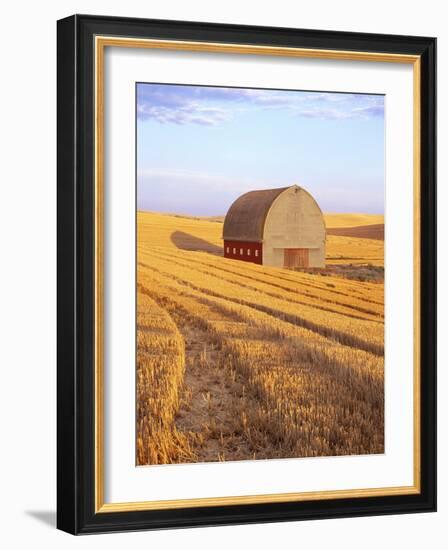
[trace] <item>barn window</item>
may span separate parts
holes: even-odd
[[[247,255],[250,256],[251,254],[251,250],[249,249],[247,249]]]
[[[233,248],[233,254],[236,254],[236,248]]]
[[[240,248],[240,255],[243,255],[243,248]]]
[[[230,248],[228,246],[226,249],[227,254],[228,253],[230,252]]]
[[[255,250],[255,257],[258,257],[258,250]]]

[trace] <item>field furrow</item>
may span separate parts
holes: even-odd
[[[238,310],[227,310],[228,318],[238,322],[230,324],[213,318],[212,311],[219,311],[221,315],[224,311],[215,305],[197,299],[194,295],[183,292],[181,286],[168,288],[150,277],[144,284],[144,290],[169,312],[182,311],[210,332],[221,344],[231,365],[245,380],[249,390],[256,399],[257,406],[245,407],[242,419],[248,434],[253,434],[255,443],[276,441],[267,457],[294,456],[315,456],[383,452],[382,415],[382,380],[374,376],[359,376],[359,369],[340,368],[332,359],[322,360],[322,355],[316,347],[314,355],[306,341],[286,337],[273,325],[257,311],[258,319],[252,314],[250,323]],[[257,454],[258,459],[264,456],[261,449]]]
[[[380,324],[375,322],[350,318],[314,308],[310,306],[300,305],[287,300],[266,296],[260,291],[247,288],[242,293],[241,286],[214,276],[202,274],[196,270],[185,267],[177,270],[174,276],[172,262],[158,258],[147,256],[144,260],[148,263],[140,263],[142,268],[150,268],[168,275],[205,293],[248,305],[294,324],[305,327],[345,344],[378,354],[383,354],[384,327]]]
[[[332,297],[327,297],[323,291],[320,298],[312,294],[305,286],[293,285],[287,286],[274,283],[270,280],[266,281],[261,274],[257,276],[249,275],[247,269],[245,274],[240,273],[237,269],[228,269],[181,256],[174,256],[157,251],[152,253],[157,257],[165,259],[182,268],[195,265],[198,272],[231,281],[240,284],[242,288],[247,288],[261,292],[268,296],[281,299],[285,298],[298,304],[307,305],[326,311],[357,319],[363,319],[382,323],[382,310],[379,306],[375,309],[360,305],[360,303],[346,303],[342,300],[337,301]],[[142,255],[143,262],[146,255]]]
[[[173,278],[155,270],[148,269],[141,272],[141,282],[147,291],[161,293],[165,292],[188,297],[203,305],[212,306],[213,310],[227,317],[243,322],[247,325],[249,339],[251,327],[255,326],[266,333],[288,341],[293,340],[300,343],[303,353],[308,353],[307,357],[314,362],[323,362],[338,369],[338,377],[343,372],[347,372],[347,381],[359,377],[369,385],[382,385],[384,376],[384,360],[381,356],[356,348],[338,343],[331,339],[301,326],[297,326],[247,305],[231,301],[226,298],[215,296],[201,292]],[[207,313],[214,318],[211,312]]]
[[[183,251],[175,251],[165,248],[155,247],[139,251],[139,257],[143,259],[148,254],[161,254],[166,257],[183,260],[194,265],[202,265],[218,269],[227,274],[236,274],[246,278],[268,284],[276,288],[289,292],[299,292],[317,300],[337,304],[375,315],[383,316],[383,284],[372,284],[366,288],[364,287],[359,288],[359,283],[355,281],[341,283],[341,279],[336,277],[315,277],[310,280],[310,274],[292,271],[290,275],[282,274],[282,270],[249,263],[243,263],[237,260],[225,259],[201,252],[187,253]],[[318,279],[322,279],[322,283],[317,283]]]
[[[244,416],[246,410],[259,407],[255,399],[245,389],[244,379],[229,366],[219,339],[199,321],[180,308],[168,308],[170,313],[185,341],[185,354],[186,360],[184,382],[181,394],[180,404],[175,419],[175,428],[189,440],[194,456],[194,461],[206,462],[223,461],[230,457],[234,460],[258,457],[260,451],[265,455],[272,444],[265,433],[258,432],[255,439],[255,426],[252,435],[247,432]],[[208,321],[221,325],[231,331],[235,321],[217,310],[209,308],[207,312]],[[159,300],[161,295],[155,295]]]
[[[183,383],[184,367],[184,342],[169,314],[146,295],[139,292],[137,298],[137,448],[137,464],[163,464],[169,462],[184,462],[193,456],[188,440],[175,428],[174,421],[179,405],[179,394]]]

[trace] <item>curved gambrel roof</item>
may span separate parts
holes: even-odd
[[[276,198],[289,187],[272,189],[251,191],[242,195],[232,203],[228,211],[224,221],[223,232],[223,238],[227,240],[255,241],[262,241],[265,221],[269,210]]]

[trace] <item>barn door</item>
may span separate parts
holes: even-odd
[[[284,249],[284,267],[291,268],[305,268],[309,266],[309,249],[303,248],[299,248],[295,249]]]

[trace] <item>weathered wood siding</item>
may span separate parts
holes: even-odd
[[[235,240],[230,240],[224,239],[224,257],[227,258],[250,262],[258,264],[263,264],[262,242],[250,242]]]

